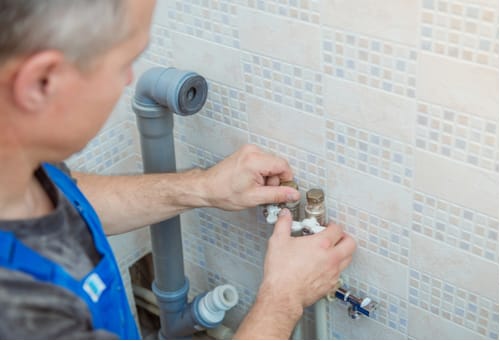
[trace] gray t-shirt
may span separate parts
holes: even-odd
[[[35,280],[27,274],[0,267],[0,339],[116,339],[116,335],[103,330],[93,330],[90,313],[85,302],[71,292],[61,287]],[[34,174],[53,202],[55,210],[49,214],[40,218],[24,220],[0,220],[0,229],[13,232],[24,244],[46,257],[61,265],[66,271],[77,279],[81,279],[92,270],[99,260],[100,256],[94,246],[92,236],[85,222],[60,190],[53,184],[41,167]],[[69,171],[63,164],[59,167],[69,175]]]

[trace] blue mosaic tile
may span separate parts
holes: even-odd
[[[410,303],[415,305],[434,314],[464,326],[484,336],[492,334],[498,333],[498,303],[494,301],[457,287],[450,283],[433,278],[428,274],[420,272],[414,269],[410,268],[410,277],[415,278],[422,277],[422,282],[409,281],[409,299]],[[423,285],[423,279],[429,284]]]
[[[498,69],[498,6],[494,6],[493,2],[478,4],[465,0],[441,0],[435,3],[427,0],[422,0],[422,4],[420,16],[420,45],[422,49],[445,56],[480,64],[494,67]]]
[[[412,230],[416,232],[424,234],[435,239],[493,261],[498,262],[498,219],[493,217],[488,216],[480,212],[474,211],[432,196],[416,191],[414,194],[414,208],[419,206],[419,209],[414,209],[412,219]]]
[[[322,74],[319,72],[300,67],[278,60],[262,56],[252,55],[248,53],[244,53],[242,57],[242,69],[244,74],[245,88],[248,93],[266,99],[313,114],[323,116],[324,110],[322,103]]]
[[[325,73],[380,89],[389,92],[409,97],[415,98],[416,51],[408,46],[390,43],[373,38],[344,31],[325,28],[323,32],[323,69]]]
[[[356,128],[339,121],[335,121],[327,120],[326,124],[327,150],[327,158],[332,161],[337,162],[358,170],[402,185],[407,187],[411,187],[413,182],[413,148],[406,144],[377,135],[375,133]]]
[[[408,227],[397,224],[376,216],[361,209],[351,207],[339,201],[328,198],[327,203],[329,218],[336,223],[342,225],[346,231],[356,239],[359,247],[367,249],[406,265],[408,264],[408,249],[410,244]]]

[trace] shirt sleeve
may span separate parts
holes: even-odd
[[[77,296],[65,289],[52,284],[37,281],[28,275],[15,271],[0,268],[0,339],[117,339],[117,335],[104,330],[93,330],[91,319],[86,303]]]

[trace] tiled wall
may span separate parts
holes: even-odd
[[[348,287],[361,296],[367,295],[381,304],[374,319],[350,320],[341,302],[328,305],[328,328],[331,338],[380,339],[403,339],[448,338],[499,339],[498,274],[498,2],[494,0],[235,0],[159,0],[153,24],[151,46],[139,63],[139,73],[153,65],[170,66],[197,71],[209,80],[209,98],[202,112],[190,117],[176,117],[176,150],[178,169],[211,166],[248,141],[289,160],[302,191],[318,186],[326,190],[329,218],[340,224],[357,239],[359,247],[350,268],[344,274]],[[259,208],[238,212],[225,212],[213,209],[198,209],[182,216],[186,270],[195,294],[227,281],[237,287],[242,302],[228,314],[225,324],[235,328],[251,305],[260,281],[267,239],[273,229],[264,223]],[[117,159],[133,160],[128,171],[138,170],[140,160],[129,104],[130,88],[103,134],[79,158],[91,169],[106,171]],[[309,309],[305,316],[307,337],[314,338],[311,327],[314,316]]]

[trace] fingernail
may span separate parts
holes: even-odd
[[[287,201],[295,201],[299,200],[300,196],[298,192],[294,192],[296,193],[289,193],[287,196]]]
[[[290,215],[290,211],[286,208],[282,208],[279,213],[279,216],[283,216]]]

